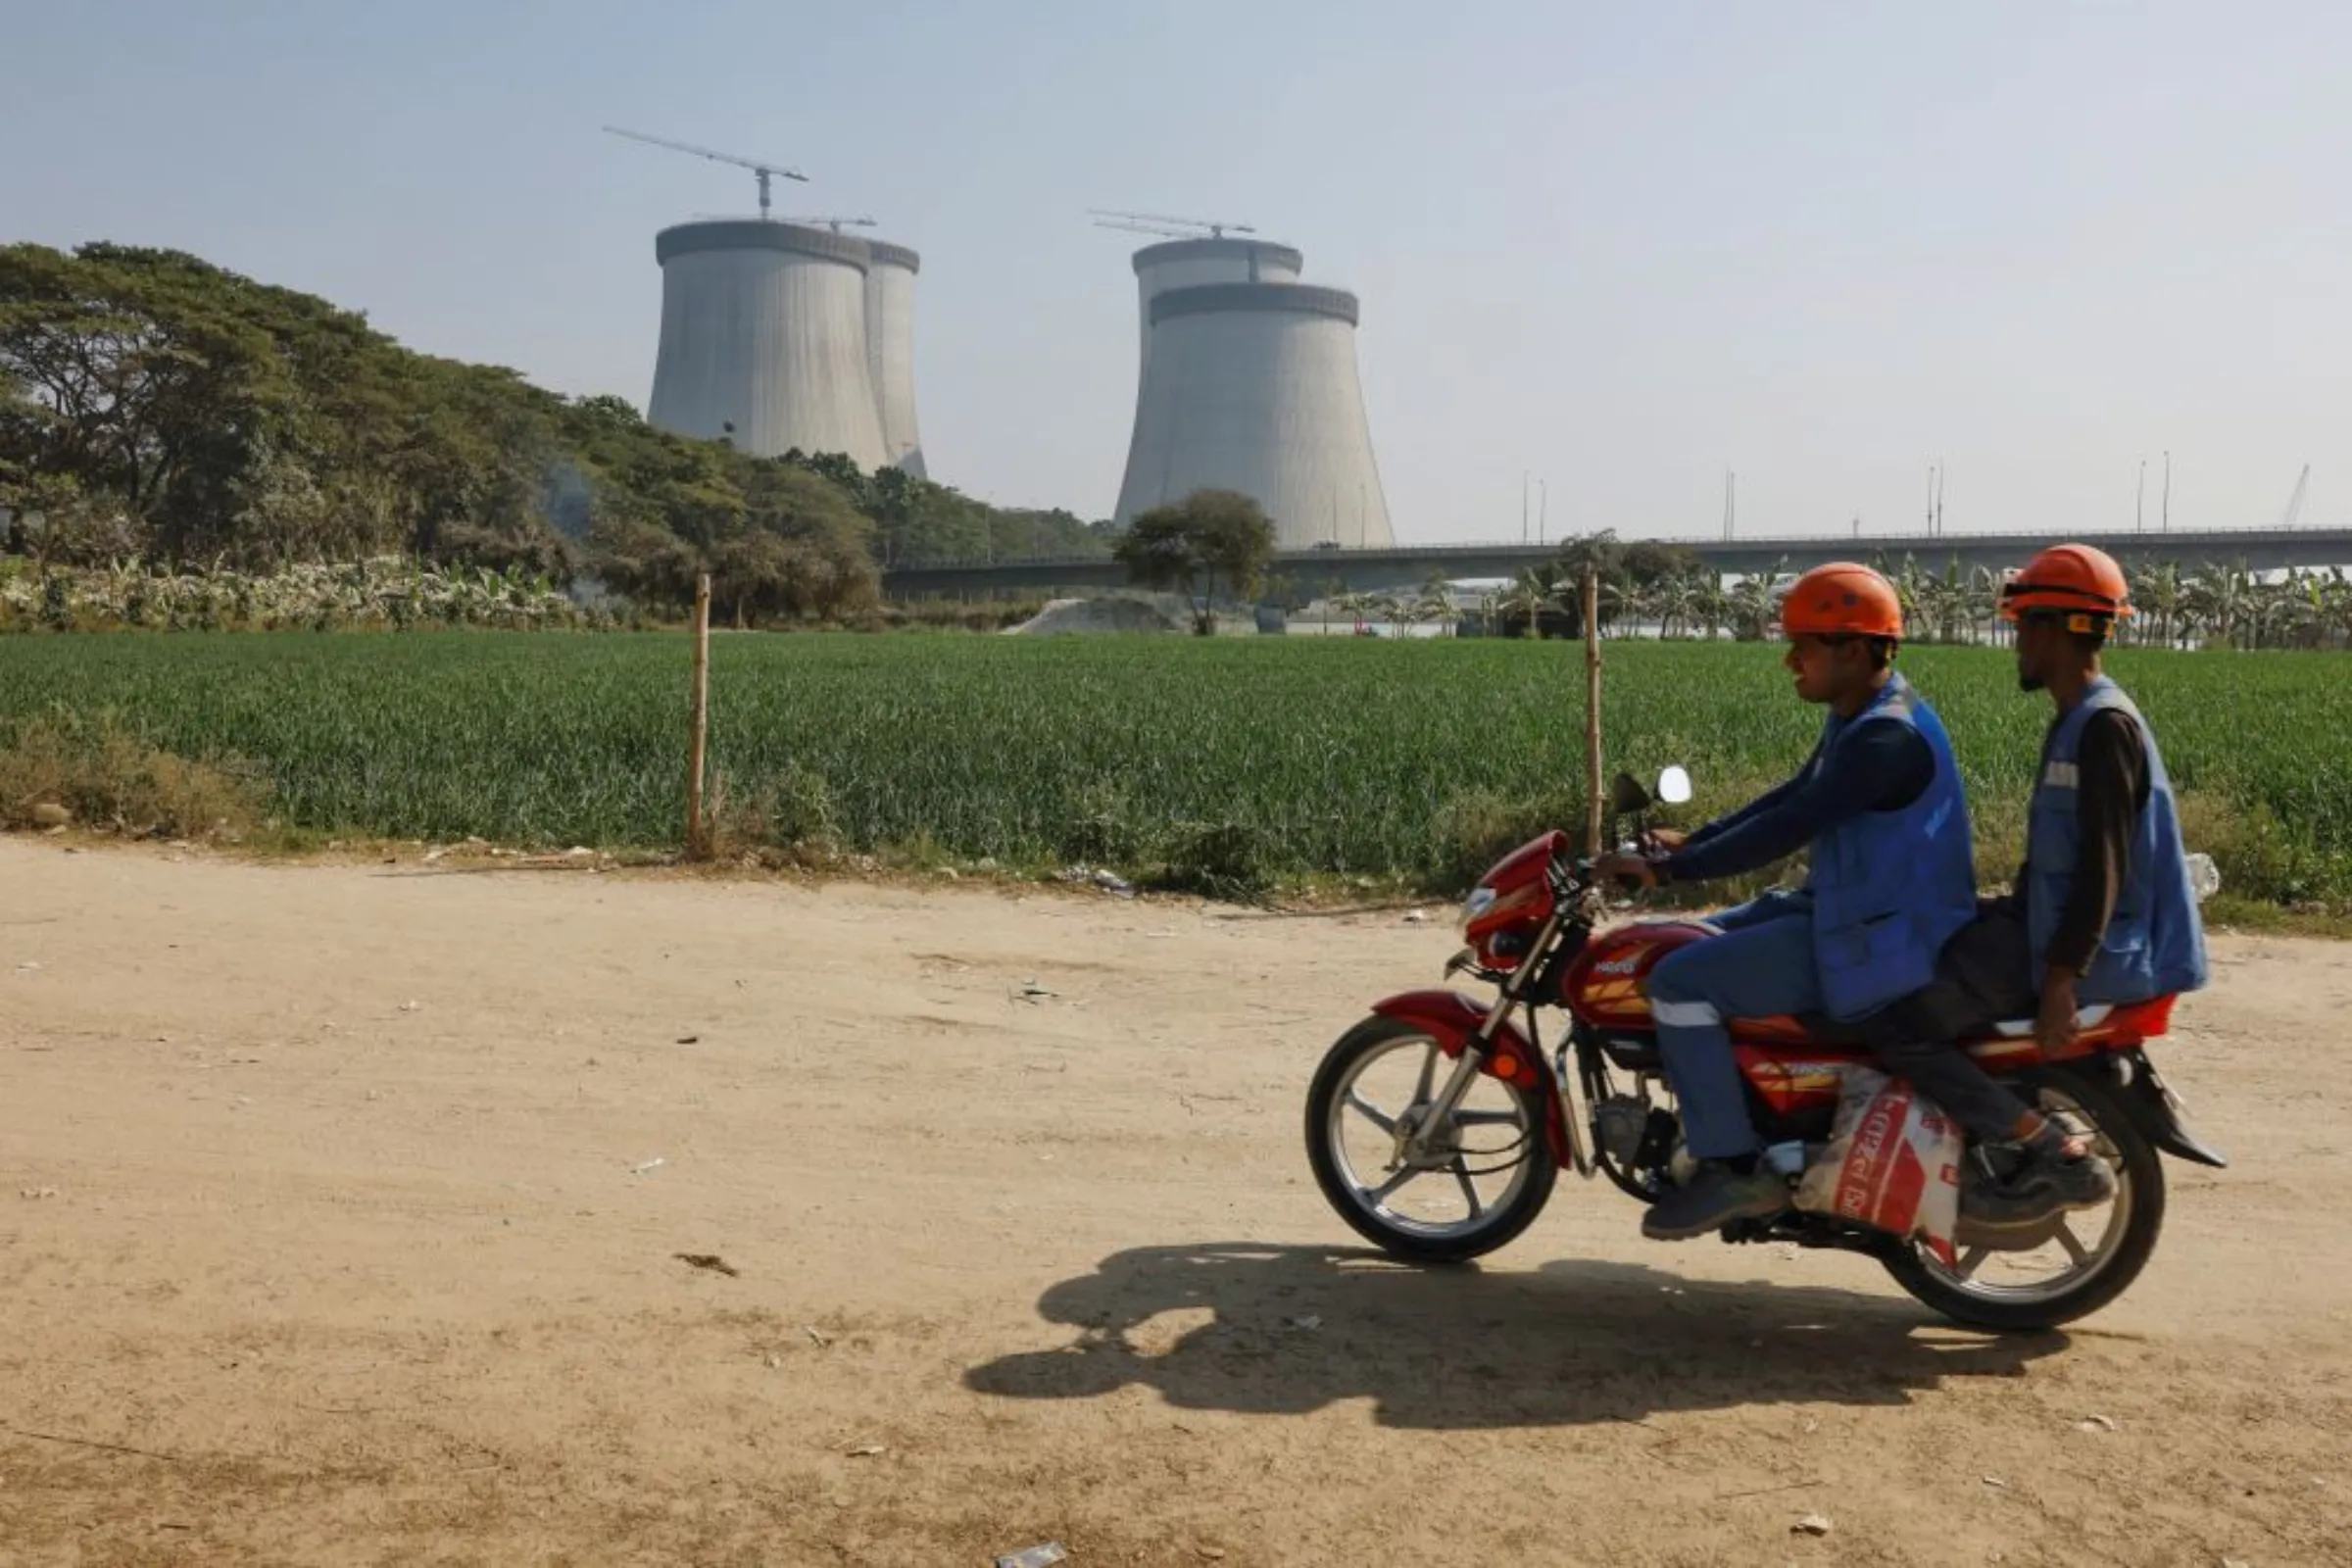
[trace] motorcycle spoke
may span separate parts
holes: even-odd
[[[1383,1203],[1399,1189],[1426,1172],[1420,1167],[1408,1164],[1377,1188],[1359,1190],[1375,1208]]]
[[[2062,1221],[2056,1229],[2055,1238],[2076,1267],[2082,1267],[2090,1261],[2090,1253],[2074,1233],[2070,1223]]]
[[[1471,1219],[1475,1221],[1483,1216],[1484,1205],[1472,1178],[1463,1161],[1458,1156],[1453,1162],[1451,1168],[1468,1203]]]
[[[1370,1102],[1357,1090],[1350,1089],[1347,1096],[1347,1103],[1367,1118],[1383,1133],[1394,1135],[1397,1126],[1396,1119],[1382,1111]]]
[[[1956,1266],[1956,1273],[1960,1278],[1972,1280],[1989,1253],[1989,1249],[1980,1246],[1971,1248],[1959,1256]]]

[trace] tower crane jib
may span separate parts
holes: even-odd
[[[762,220],[769,220],[771,205],[771,178],[778,175],[792,180],[806,182],[806,175],[788,167],[633,131],[606,124],[606,132],[654,146],[753,171],[757,178],[760,210]]]

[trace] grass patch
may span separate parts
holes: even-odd
[[[1176,823],[1166,837],[1166,849],[1156,864],[1144,872],[1141,885],[1152,889],[1192,894],[1237,903],[1263,903],[1279,885],[1281,876],[1268,844],[1257,830],[1245,822]]]
[[[0,736],[0,828],[26,830],[71,824],[133,836],[240,841],[262,822],[270,795],[265,776],[237,760],[206,761],[179,757],[145,740],[113,713],[78,714],[60,707],[24,719]]]
[[[712,648],[711,773],[721,853],[820,867],[865,857],[956,867],[1108,867],[1136,882],[1238,897],[1322,886],[1450,897],[1510,847],[1555,825],[1582,837],[1581,646],[1495,640],[1413,644],[1352,639],[1021,639],[914,633],[719,637]],[[0,741],[99,713],[139,747],[266,785],[263,808],[294,834],[660,853],[681,844],[688,640],[672,633],[575,638],[482,632],[434,638],[243,635],[0,639]],[[2153,718],[2183,800],[2188,841],[2220,861],[2227,896],[2314,910],[2352,909],[2352,662],[2342,654],[2180,654],[2127,650],[2115,669]],[[1771,651],[1752,645],[1618,643],[1607,648],[1604,740],[1608,767],[1646,777],[1671,761],[1690,768],[1699,798],[1662,819],[1687,827],[1747,800],[1799,766],[1818,733],[1819,711],[1794,701]],[[2048,704],[2020,694],[2005,652],[1906,649],[1902,664],[1946,718],[1968,786],[1984,882],[2012,877]],[[92,801],[83,820],[187,815]],[[1801,870],[1685,891],[1726,901]]]
[[[710,782],[706,803],[713,857],[722,860],[750,857],[773,868],[788,865],[817,869],[836,862],[843,848],[837,813],[830,790],[820,776],[794,763],[774,773],[743,783],[722,769]]]

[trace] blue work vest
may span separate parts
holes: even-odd
[[[1812,765],[1823,765],[1838,746],[1864,724],[1896,723],[1911,728],[1927,742],[1935,762],[1932,780],[1915,801],[1898,810],[1866,812],[1824,833],[1811,847],[1808,887],[1813,899],[1814,947],[1824,1005],[1833,1018],[1856,1018],[1925,986],[1933,977],[1940,948],[1976,913],[1976,882],[1971,832],[1962,784],[1946,732],[1930,705],[1897,673],[1863,711],[1848,720],[1830,714]]]
[[[2083,728],[2094,714],[2112,710],[2129,715],[2139,731],[2148,767],[2148,800],[2136,816],[2115,909],[2088,970],[2078,984],[2082,1002],[2127,1003],[2204,987],[2209,973],[2201,921],[2189,876],[2173,789],[2152,733],[2138,710],[2112,679],[2102,675],[2091,681],[2081,704],[2061,716],[2050,731],[2031,808],[2028,854],[2028,925],[2037,970],[2068,901],[2081,848],[2079,749]]]

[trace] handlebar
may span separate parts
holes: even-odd
[[[1591,856],[1579,854],[1560,858],[1553,865],[1554,880],[1561,895],[1572,896],[1591,890],[1595,885],[1592,876],[1595,861]],[[1612,879],[1620,891],[1631,892],[1639,889],[1639,883],[1620,877]]]
[[[1595,862],[1592,857],[1581,854],[1563,858],[1554,865],[1555,874],[1566,892],[1582,891],[1592,886],[1592,873]],[[1616,853],[1641,855],[1646,858],[1660,853],[1663,848],[1645,828],[1637,838],[1623,842]],[[1610,878],[1615,891],[1628,895],[1642,891],[1644,885],[1638,879],[1622,875]]]

